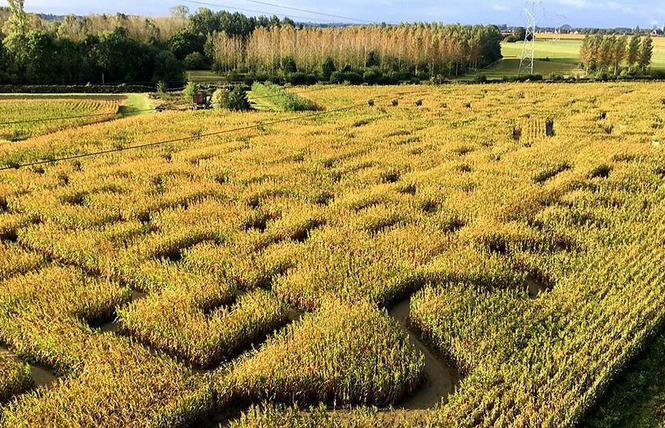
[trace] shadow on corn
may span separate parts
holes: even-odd
[[[95,320],[89,323],[91,327],[96,330],[100,333],[105,333],[109,332],[112,333],[119,334],[120,330],[120,326],[115,316],[111,319],[105,319]],[[134,290],[128,303],[132,303],[147,297],[148,294]]]

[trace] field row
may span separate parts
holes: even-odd
[[[74,127],[98,122],[114,118],[118,113],[121,105],[125,98],[108,96],[100,97],[40,97],[36,96],[22,97],[8,96],[0,98],[0,141],[15,142],[22,141],[32,137],[70,127]]]

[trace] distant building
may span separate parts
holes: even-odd
[[[651,34],[654,37],[658,37],[665,36],[665,26],[653,30]]]

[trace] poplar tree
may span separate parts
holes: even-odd
[[[612,53],[612,59],[614,70],[615,76],[619,74],[620,66],[626,56],[626,51],[628,40],[626,36],[623,36],[617,39],[615,38],[613,42]]]
[[[638,61],[640,69],[645,72],[649,67],[651,63],[652,59],[653,51],[653,40],[649,34],[642,42]]]
[[[626,58],[629,68],[633,68],[638,62],[640,54],[640,49],[641,39],[639,35],[635,34],[631,39],[629,44]]]

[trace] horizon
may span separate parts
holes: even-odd
[[[148,0],[140,3],[121,0],[90,3],[82,0],[28,0],[25,4],[26,12],[59,15],[114,14],[118,13],[156,17],[169,15],[169,8],[179,5],[187,6],[193,13],[201,6],[215,11],[224,10],[243,13],[248,16],[270,15],[287,16],[298,22],[317,24],[356,24],[365,21],[377,23],[384,22],[394,24],[402,22],[435,22],[473,24],[489,24],[515,26],[524,25],[523,2],[516,3],[505,0],[483,0],[472,6],[459,6],[450,1],[418,0],[408,1],[404,4],[393,0],[384,0],[371,4],[340,0],[337,7],[322,9],[312,0],[288,0],[256,2],[245,0],[214,0],[198,2],[177,1],[167,4],[154,0]],[[662,27],[665,23],[665,6],[655,1],[645,1],[638,3],[625,1],[563,0],[544,2],[538,25],[542,27],[556,27],[567,25],[577,28],[646,28]],[[265,4],[268,3],[320,12],[326,14],[353,17],[355,21],[323,16]],[[8,6],[7,0],[0,0],[0,6]],[[381,7],[376,7],[379,2]]]

